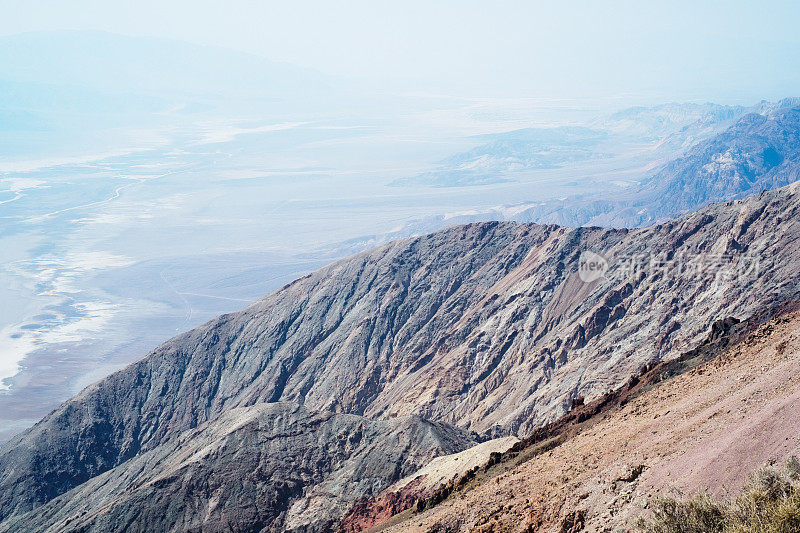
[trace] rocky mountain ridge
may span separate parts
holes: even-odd
[[[140,524],[161,528],[270,528],[324,530],[334,525],[356,501],[377,493],[438,455],[462,452],[478,443],[501,437],[525,437],[568,411],[577,398],[596,399],[655,362],[676,357],[704,341],[716,323],[746,319],[800,298],[800,183],[711,206],[678,219],[634,230],[507,222],[472,223],[397,241],[337,262],[289,284],[240,312],[224,315],[171,340],[140,361],[91,386],[0,449],[0,526],[9,529],[118,529]],[[744,195],[794,180],[800,165],[800,108],[796,104],[745,117],[722,135],[697,146],[652,183],[652,194],[685,199],[687,209],[706,198]],[[250,503],[253,514],[235,514],[236,501],[272,501],[266,508]],[[156,515],[146,516],[139,498],[165,502]],[[622,197],[610,209],[621,216],[635,207]],[[267,458],[260,447],[265,442],[283,451]],[[177,461],[172,458],[196,454],[204,460]],[[239,493],[230,484],[249,482]],[[657,216],[646,210],[636,216]]]
[[[379,419],[415,415],[487,437],[526,433],[566,412],[573,398],[596,396],[620,384],[643,365],[685,349],[705,338],[713,321],[731,316],[742,318],[798,296],[799,187],[794,185],[741,201],[711,206],[694,214],[660,226],[633,231],[496,223],[466,225],[395,243],[344,260],[294,282],[243,311],[224,316],[168,342],[146,358],[92,386],[0,450],[0,511],[7,522],[118,466],[132,464],[182,435],[235,409],[277,402],[301,403],[309,412],[329,411]],[[758,271],[742,278],[718,269],[672,269],[651,261],[642,270],[627,272],[626,259],[643,255],[669,262],[684,257],[727,257],[731,261],[753,256],[759,260]],[[578,273],[582,252],[591,251],[607,259],[609,267],[602,278],[586,283]]]

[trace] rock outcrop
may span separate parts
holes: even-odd
[[[483,442],[458,453],[437,457],[422,468],[394,483],[376,496],[364,498],[345,515],[339,527],[341,533],[362,531],[382,523],[391,517],[414,506],[420,501],[433,496],[435,492],[448,484],[458,483],[461,479],[469,479],[479,468],[484,466],[493,457],[498,457],[520,441],[514,437],[505,437]]]

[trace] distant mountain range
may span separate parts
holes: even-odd
[[[133,143],[127,136],[141,137],[143,133],[126,131],[135,128],[145,132],[160,132],[160,136],[175,135],[193,122],[222,117],[227,118],[285,117],[294,113],[328,110],[349,95],[337,80],[314,71],[236,51],[157,38],[125,36],[96,31],[49,31],[0,36],[0,156],[38,158],[45,153],[51,158],[60,150],[74,157],[88,149],[95,152],[116,151],[121,145]]]
[[[607,130],[629,137],[643,137],[652,140],[673,143],[677,142],[686,147],[730,124],[750,112],[761,112],[772,105],[766,103],[751,107],[708,103],[701,104],[693,103],[668,103],[651,107],[637,106],[618,111],[605,118],[598,120],[595,127]]]
[[[797,100],[790,99],[757,113],[748,113],[723,132],[692,147],[682,156],[666,164],[635,187],[610,193],[550,202],[521,211],[514,216],[515,220],[531,220],[572,225],[599,225],[617,227],[631,227],[648,225],[681,215],[706,204],[739,198],[794,182],[798,179],[798,163],[800,159],[800,107]]]
[[[419,234],[449,225],[488,220],[502,220],[526,223],[531,222],[569,226],[643,227],[680,216],[710,203],[735,199],[794,182],[799,178],[797,167],[799,150],[798,125],[800,114],[800,99],[791,98],[775,103],[764,102],[749,108],[717,106],[670,105],[653,108],[634,108],[614,115],[602,124],[609,129],[632,130],[634,135],[642,135],[657,123],[667,123],[660,131],[662,142],[688,143],[692,146],[679,156],[642,175],[637,183],[602,187],[594,192],[541,201],[529,201],[483,211],[426,217],[408,223],[402,228],[389,234],[369,236],[370,241],[378,243]],[[342,245],[356,250],[363,244],[359,239]],[[494,179],[488,169],[481,179],[490,182]],[[673,118],[659,118],[662,114]],[[648,125],[641,129],[642,121]]]
[[[204,98],[235,97],[252,99],[283,98],[329,90],[334,80],[315,71],[237,51],[158,38],[126,36],[97,31],[49,31],[26,33],[0,37],[0,79],[10,82],[83,89],[112,94],[133,94],[177,98]]]
[[[525,171],[560,168],[571,163],[604,159],[606,150],[617,150],[619,145],[627,143],[656,143],[658,151],[681,152],[696,143],[720,132],[749,112],[766,113],[775,108],[766,102],[754,107],[683,103],[666,104],[653,107],[635,107],[626,109],[596,120],[586,126],[535,127],[501,133],[475,136],[475,140],[482,143],[474,148],[447,158],[439,163],[438,168],[417,176],[395,180],[392,185],[401,186],[457,187],[483,185],[518,179],[524,176]]]

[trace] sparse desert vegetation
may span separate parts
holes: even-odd
[[[702,493],[688,499],[660,498],[654,501],[653,517],[640,520],[636,528],[643,533],[743,533],[747,532],[770,533],[790,533],[800,531],[800,460],[793,456],[788,460],[784,469],[765,468],[757,472],[736,498],[719,500]]]

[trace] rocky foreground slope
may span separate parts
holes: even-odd
[[[217,443],[214,421],[236,409],[277,402],[301,403],[307,411],[347,413],[381,421],[411,414],[436,422],[448,434],[476,433],[480,438],[525,433],[566,412],[573,398],[597,396],[622,383],[646,363],[678,353],[705,338],[713,322],[726,317],[742,318],[799,297],[800,186],[794,185],[745,200],[711,206],[690,216],[659,226],[635,231],[492,223],[467,225],[392,244],[344,260],[294,282],[239,313],[223,316],[165,344],[146,358],[92,386],[0,450],[0,512],[6,526],[25,529],[27,524],[54,525],[62,516],[40,506],[103,473],[112,472],[103,482],[122,487],[132,468],[153,469],[151,460],[186,436]],[[247,513],[228,515],[210,484],[193,489],[198,514],[189,519],[177,511],[172,522],[158,525],[179,529],[186,519],[248,531],[261,523]],[[229,479],[251,479],[255,487],[271,487],[278,481],[268,468],[230,461]],[[587,283],[578,272],[581,254],[589,250],[608,259],[608,268],[600,278]],[[339,467],[329,465],[270,516],[284,513]],[[58,507],[76,508],[85,486],[59,500]],[[407,471],[373,483],[377,492]],[[352,483],[372,474],[356,470]],[[452,442],[466,449],[471,443],[453,438]],[[284,527],[275,520],[264,527]],[[33,509],[21,522],[14,519]],[[299,454],[313,453],[299,446]]]
[[[525,452],[496,464],[434,506],[420,513],[406,512],[392,521],[372,524],[375,532],[472,531],[517,532],[530,531],[631,531],[639,518],[648,518],[650,505],[658,496],[687,497],[702,492],[719,497],[737,493],[750,476],[763,467],[782,465],[789,457],[800,455],[800,313],[791,312],[761,325],[702,364],[655,387],[644,387],[613,409],[585,423],[583,429],[523,460]]]

